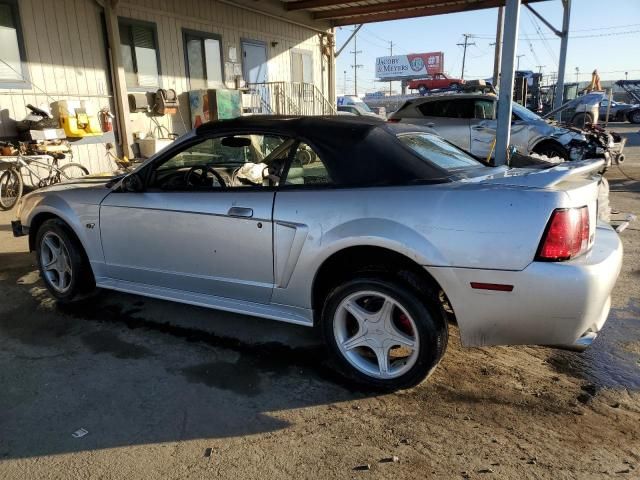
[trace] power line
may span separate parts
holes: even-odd
[[[626,35],[630,35],[640,33],[640,30],[628,30],[630,31],[617,32],[605,33],[601,34],[585,35],[570,35],[569,38],[572,39],[598,38],[616,36]],[[554,36],[550,37],[531,38],[528,36],[523,36],[518,38],[518,40],[531,41],[536,41],[559,40],[559,37]],[[494,39],[493,36],[474,34],[470,34],[474,38],[488,40]]]

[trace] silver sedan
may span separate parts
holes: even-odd
[[[449,323],[456,319],[464,345],[541,344],[583,349],[593,341],[609,314],[610,296],[621,266],[622,250],[617,234],[607,225],[596,223],[597,174],[602,162],[574,162],[546,170],[487,168],[443,139],[418,126],[386,123],[361,117],[249,117],[203,125],[152,158],[133,173],[106,181],[100,177],[50,186],[23,197],[13,229],[15,235],[28,235],[30,248],[35,251],[45,285],[56,300],[69,303],[90,294],[98,287],[309,326],[319,326],[334,365],[354,381],[383,390],[414,386],[432,372],[446,351]]]

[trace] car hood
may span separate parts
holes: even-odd
[[[125,175],[90,175],[79,178],[68,180],[45,187],[39,189],[36,191],[41,193],[45,192],[51,192],[82,188],[99,189],[110,188],[108,184],[123,177]]]
[[[587,140],[584,134],[581,130],[574,128],[568,128],[563,126],[559,126],[541,119],[539,120],[528,122],[534,129],[538,135],[555,139],[563,145],[567,145],[570,141],[574,140],[586,142]]]
[[[111,182],[120,176],[87,176],[63,182],[37,189],[24,196],[21,201],[22,205],[21,208],[28,210],[48,198],[53,202],[52,196],[69,203],[89,205],[98,205],[112,190],[112,186]]]

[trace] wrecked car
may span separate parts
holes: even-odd
[[[390,116],[389,121],[411,123],[427,126],[446,139],[476,157],[484,159],[493,157],[493,149],[497,126],[496,114],[498,99],[492,94],[461,94],[424,97],[411,99]],[[565,160],[581,160],[591,158],[604,158],[606,166],[623,154],[624,140],[597,127],[589,126],[584,130],[568,126],[557,125],[542,118],[519,104],[514,103],[512,109],[511,143],[519,153],[525,155],[533,153],[550,157],[559,157]]]
[[[53,185],[25,195],[18,205],[18,219],[11,223],[15,236],[26,235],[49,293],[60,302],[70,302],[88,295],[99,287],[318,328],[324,337],[331,362],[348,378],[372,388],[395,389],[416,385],[432,372],[445,353],[450,321],[456,320],[464,346],[534,344],[584,349],[594,340],[608,317],[611,294],[622,263],[622,244],[613,228],[595,221],[600,161],[573,162],[542,170],[488,167],[421,126],[389,123],[366,117],[302,117],[252,116],[202,124],[129,174],[112,180],[86,179]]]
[[[600,116],[599,112],[600,104],[605,97],[604,92],[591,92],[577,97],[566,102],[558,108],[546,113],[543,118],[548,119],[554,118],[560,113],[560,122],[577,127],[583,127],[588,124],[596,124],[599,120]]]

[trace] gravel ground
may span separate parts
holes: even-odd
[[[584,354],[534,347],[461,348],[456,327],[451,327],[450,345],[443,361],[430,380],[413,389],[382,396],[352,389],[325,366],[324,354],[311,331],[303,328],[106,291],[86,305],[61,308],[52,302],[43,287],[24,239],[12,239],[7,212],[0,216],[0,478],[251,478],[451,478],[561,479],[640,478],[640,220],[622,234],[626,259],[615,291],[610,319],[596,343]],[[640,213],[640,181],[625,177],[640,179],[640,134],[637,126],[612,125],[629,138],[628,156],[622,170],[613,167],[609,174],[613,210]],[[82,427],[89,433],[77,439],[71,434]]]

